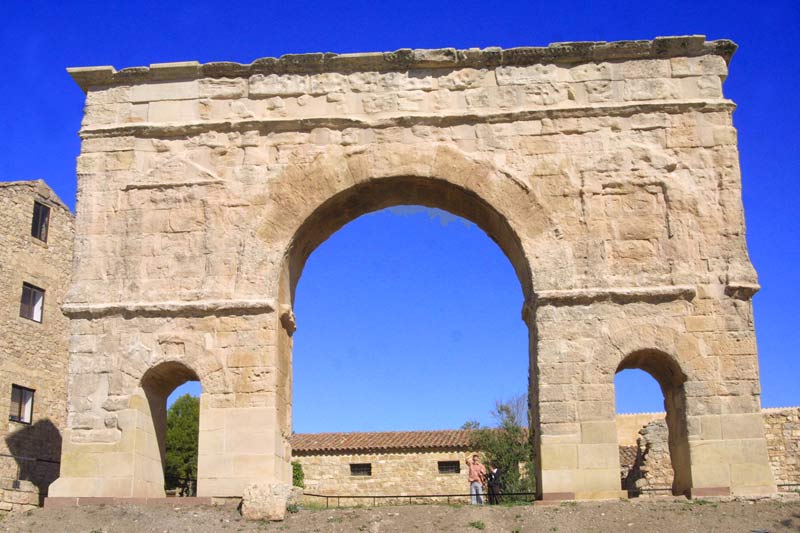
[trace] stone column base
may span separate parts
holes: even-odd
[[[138,498],[98,497],[47,497],[44,501],[44,508],[53,508],[79,506],[113,504],[126,504],[169,505],[181,504],[181,506],[202,505],[211,505],[216,503],[212,498],[194,497],[172,497]]]
[[[689,498],[694,499],[708,497],[724,497],[732,495],[730,487],[704,487],[700,488],[690,488],[688,496]]]
[[[550,502],[557,502],[575,500],[609,500],[628,499],[628,495],[627,491],[621,490],[599,490],[595,491],[559,492],[546,492],[542,494],[541,502],[545,503]]]
[[[575,493],[575,500],[611,500],[628,499],[628,492],[625,490],[598,490],[596,491],[579,491]]]

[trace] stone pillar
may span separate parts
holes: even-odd
[[[68,430],[63,441],[60,477],[49,486],[48,497],[106,497],[129,498],[164,497],[163,469],[158,441],[151,418],[150,407],[141,389],[130,399],[130,407],[117,412],[116,439],[112,432],[89,434]],[[93,437],[94,442],[83,442]]]
[[[707,381],[689,381],[685,384],[692,484],[691,497],[774,494],[777,490],[770,466],[760,402],[760,388],[756,340],[754,331],[751,300],[755,288],[733,290],[729,284],[724,293],[703,289],[697,298],[695,315],[685,317],[686,328],[702,341],[707,352],[706,358],[713,363],[714,372]],[[704,309],[702,316],[696,309]]]
[[[272,407],[242,407],[212,408],[201,405],[201,418],[198,466],[198,496],[231,497],[241,497],[246,486],[255,482],[269,483],[286,481],[284,463],[288,462],[283,452],[284,446],[280,431],[276,431],[276,410]]]
[[[536,309],[536,322],[532,339],[534,346],[532,351],[531,380],[533,391],[533,413],[537,458],[537,495],[544,500],[585,499],[616,499],[627,495],[621,490],[619,458],[615,416],[613,383],[608,383],[591,362],[592,346],[591,335],[579,334],[579,328],[592,326],[575,321],[571,310],[550,307]]]
[[[759,399],[754,396],[752,410],[740,405],[737,410],[724,397],[696,396],[687,396],[689,435],[689,453],[691,460],[692,497],[774,494],[777,490],[770,466]],[[721,384],[687,383],[687,388],[693,392],[709,389],[710,385],[725,386]],[[737,397],[737,402],[743,398]]]

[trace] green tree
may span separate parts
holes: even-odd
[[[498,401],[492,414],[499,424],[497,428],[480,428],[476,422],[466,423],[464,428],[473,430],[471,441],[473,448],[481,451],[485,458],[487,465],[496,464],[501,471],[504,493],[534,492],[535,488],[533,457],[533,450],[527,429],[527,400],[524,395],[505,402]],[[527,499],[522,497],[513,499]]]
[[[299,461],[292,461],[291,464],[293,472],[293,486],[303,488],[305,487],[304,482],[304,473],[302,465]]]
[[[166,489],[182,488],[187,489],[193,494],[196,486],[197,470],[199,419],[199,398],[186,394],[177,399],[168,409],[167,416],[165,474]]]

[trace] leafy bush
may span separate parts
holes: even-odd
[[[293,486],[297,487],[304,488],[304,474],[303,470],[302,465],[299,461],[292,461],[292,474]]]
[[[527,422],[527,404],[525,396],[521,396],[506,402],[497,402],[493,414],[500,426],[496,428],[481,428],[474,422],[465,424],[465,428],[473,429],[471,444],[474,449],[480,450],[485,457],[487,468],[492,464],[496,464],[501,471],[502,493],[535,492],[535,483],[533,457],[533,448],[526,428]],[[510,500],[526,500],[526,497],[505,497],[500,500],[506,503]]]

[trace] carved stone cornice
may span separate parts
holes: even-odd
[[[215,315],[219,316],[232,315],[265,314],[274,312],[276,306],[273,299],[231,299],[227,300],[162,301],[150,302],[119,302],[86,304],[82,303],[67,303],[62,306],[62,312],[67,316],[73,318],[92,318],[117,315],[128,317],[151,317],[200,316]]]
[[[444,114],[412,114],[406,113],[376,118],[372,117],[332,116],[293,118],[230,119],[214,121],[197,121],[178,124],[144,123],[92,126],[82,128],[79,135],[84,139],[102,137],[123,137],[154,138],[161,139],[192,136],[212,131],[222,133],[257,131],[264,133],[297,132],[306,132],[319,128],[342,130],[349,128],[370,129],[422,126],[449,127],[467,124],[493,124],[544,119],[591,117],[625,117],[637,114],[659,112],[671,114],[680,114],[688,111],[707,112],[732,112],[736,106],[732,101],[725,99],[689,99],[681,100],[650,102],[594,104],[590,106],[579,106],[526,109],[506,112],[479,112]]]
[[[542,306],[562,306],[585,305],[606,301],[621,304],[637,302],[656,303],[678,300],[692,300],[696,295],[696,287],[689,285],[670,285],[662,286],[620,287],[568,289],[564,290],[548,290],[536,292],[533,299],[525,302],[523,309],[523,320],[531,319],[534,308]]]
[[[757,283],[743,282],[729,281],[725,287],[725,294],[733,298],[743,300],[749,300],[760,290],[761,286]]]
[[[249,64],[230,62],[215,62],[203,64],[196,61],[152,64],[148,67],[131,67],[118,71],[112,66],[78,67],[66,70],[84,91],[97,87],[182,79],[247,77],[257,74],[299,74],[333,72],[394,71],[417,69],[491,68],[502,66],[519,66],[547,63],[563,64],[641,59],[658,59],[707,55],[719,55],[729,62],[738,45],[729,40],[706,41],[703,35],[692,36],[657,37],[652,40],[605,42],[576,42],[554,43],[544,47],[522,47],[507,49],[496,47],[460,50],[453,48],[431,49],[402,49],[390,52],[341,54],[329,53],[290,54],[275,58],[270,57],[258,59]]]

